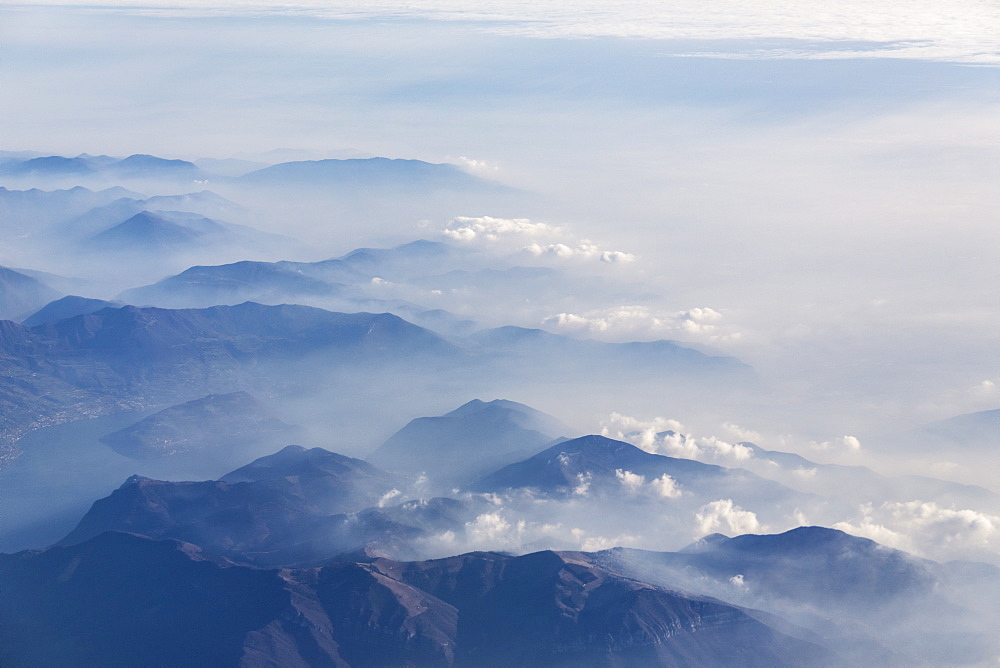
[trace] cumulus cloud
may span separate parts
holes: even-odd
[[[445,236],[456,241],[467,242],[480,241],[495,242],[504,237],[512,236],[527,237],[549,237],[561,234],[563,229],[541,222],[533,222],[528,219],[522,218],[511,219],[485,216],[481,217],[455,217],[441,233]]]
[[[683,492],[672,477],[667,474],[660,475],[660,477],[650,481],[649,485],[657,495],[663,498],[677,498],[681,496]]]
[[[711,502],[701,507],[695,514],[695,518],[699,536],[714,533],[742,534],[759,532],[763,528],[755,513],[746,510],[735,504],[730,498]]]
[[[753,457],[753,450],[748,446],[723,440],[714,436],[700,437],[682,433],[683,425],[677,421],[656,417],[650,420],[643,420],[615,412],[606,420],[601,423],[601,433],[605,436],[627,441],[651,453],[674,457],[732,464],[738,464]]]
[[[402,492],[397,489],[391,489],[383,495],[380,498],[377,504],[378,507],[384,507],[397,500],[402,496]]]
[[[616,469],[616,477],[629,494],[635,494],[640,491],[645,483],[645,478],[644,476],[620,469]]]
[[[484,175],[495,175],[500,171],[498,166],[485,160],[471,158],[466,156],[459,156],[456,161],[458,165],[467,171],[477,174]]]
[[[456,217],[441,232],[446,238],[467,244],[496,245],[512,250],[519,250],[535,257],[562,260],[597,260],[607,263],[625,263],[635,261],[635,255],[622,251],[605,250],[589,239],[574,239],[566,228],[543,222],[535,222],[525,218],[501,218],[484,216],[480,217]]]
[[[842,439],[844,445],[848,450],[855,451],[859,451],[861,447],[860,441],[855,436],[845,435]]]
[[[763,436],[759,432],[731,423],[727,422],[722,425],[723,430],[741,441],[745,441],[749,442],[758,443],[763,440]]]
[[[516,549],[520,547],[526,526],[524,519],[516,521],[513,525],[499,512],[492,512],[479,515],[472,521],[466,523],[465,527],[468,540],[472,545],[484,545],[504,549]]]
[[[622,534],[612,537],[606,537],[601,535],[587,536],[582,530],[576,529],[581,551],[592,552],[610,549],[614,547],[627,547],[635,545],[638,541],[638,537],[627,534]]]
[[[841,450],[845,450],[849,452],[860,452],[862,445],[857,437],[846,435],[840,438],[821,442],[811,441],[808,445],[811,449],[819,451]]]
[[[933,559],[944,560],[980,555],[993,559],[1000,548],[1000,517],[971,509],[960,509],[944,507],[935,502],[916,500],[905,502],[888,502],[876,507],[872,504],[862,505],[859,517],[834,524],[834,528],[856,535],[866,537],[888,546],[904,550]]]
[[[739,340],[742,334],[723,324],[723,314],[711,308],[697,308],[673,312],[658,312],[641,305],[623,305],[579,313],[558,313],[544,319],[542,325],[563,331],[577,332],[591,336],[602,336],[614,338],[655,338],[674,337],[694,339],[717,343],[731,343]]]

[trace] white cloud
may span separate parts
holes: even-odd
[[[753,430],[742,427],[738,425],[726,422],[722,426],[724,431],[734,436],[741,441],[756,443],[760,443],[763,439],[763,437],[760,433]]]
[[[401,497],[402,495],[401,491],[397,489],[391,489],[383,495],[380,498],[377,504],[378,507],[385,507],[396,499]]]
[[[456,163],[461,167],[470,172],[482,175],[495,175],[500,171],[498,166],[494,164],[484,160],[470,158],[466,156],[459,156]]]
[[[667,474],[664,474],[649,483],[653,490],[662,498],[679,498],[683,493],[673,478]]]
[[[607,251],[591,240],[573,238],[566,228],[543,222],[535,222],[525,218],[497,218],[489,216],[476,217],[455,217],[441,233],[447,238],[463,243],[495,246],[525,252],[535,257],[562,260],[597,260],[607,263],[624,263],[634,261],[637,257],[624,251]]]
[[[846,435],[840,438],[829,441],[823,441],[821,442],[811,441],[807,444],[811,449],[819,451],[841,450],[845,450],[849,452],[859,452],[862,446],[859,440],[855,436]]]
[[[616,477],[629,494],[635,494],[640,491],[645,483],[644,476],[620,469],[616,469]]]
[[[623,0],[613,3],[596,0],[566,0],[542,3],[525,0],[494,0],[472,4],[458,0],[375,0],[330,3],[323,0],[291,0],[276,6],[273,0],[205,3],[201,0],[132,0],[122,11],[178,12],[184,15],[227,15],[257,9],[347,19],[407,16],[433,20],[473,21],[491,27],[495,32],[542,37],[623,37],[668,40],[712,40],[712,52],[700,51],[696,55],[735,58],[905,58],[986,64],[1000,62],[994,37],[1000,33],[1000,18],[993,3],[974,0],[912,0],[902,3],[843,0],[831,4],[812,0],[762,0],[744,3],[715,3],[698,0],[665,0],[654,5],[647,0]],[[749,50],[741,43],[726,51],[719,44],[726,40],[775,40],[804,40],[804,46]],[[39,4],[92,5],[92,0],[39,0]]]
[[[755,513],[746,510],[734,504],[730,498],[711,502],[701,507],[695,514],[699,536],[714,533],[742,534],[759,532],[763,529]]]
[[[581,538],[580,550],[587,552],[592,552],[610,549],[614,547],[627,547],[637,544],[638,537],[626,534],[622,534],[614,537],[594,536]]]
[[[619,251],[603,251],[600,256],[600,261],[608,263],[624,263],[636,261],[636,256],[627,252]]]
[[[621,306],[578,313],[558,313],[544,319],[541,324],[559,330],[615,338],[672,338],[677,337],[717,343],[730,343],[740,340],[741,334],[724,325],[722,313],[710,308],[697,308],[674,312],[658,312],[641,305],[621,305]]]
[[[869,503],[861,507],[859,517],[834,524],[834,528],[856,535],[866,537],[886,545],[938,560],[984,557],[993,559],[1000,548],[1000,516],[974,510],[942,507],[935,502],[915,500],[907,502],[889,502],[876,507]]]
[[[602,435],[627,441],[651,453],[680,458],[738,464],[753,457],[753,450],[749,447],[736,443],[732,443],[713,436],[701,437],[681,433],[684,429],[683,425],[675,420],[669,420],[659,417],[646,421],[615,412],[600,424]]]
[[[563,229],[544,223],[536,223],[524,218],[510,219],[485,216],[481,217],[455,217],[441,233],[445,236],[456,241],[467,242],[478,241],[494,242],[498,241],[503,237],[513,236],[526,237],[547,237],[560,234]]]

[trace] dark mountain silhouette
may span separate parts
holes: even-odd
[[[536,453],[559,437],[571,435],[573,431],[554,418],[522,404],[504,400],[484,401],[474,400],[443,416],[416,418],[391,437],[368,457],[371,461],[390,470],[425,472],[433,482],[445,487],[466,484],[490,471]]]
[[[278,571],[245,567],[207,558],[195,545],[120,533],[104,533],[82,544],[0,556],[0,660],[16,665],[235,665],[521,665],[525,666],[724,665],[773,666],[833,663],[836,657],[826,649],[775,630],[741,610],[716,601],[694,598],[619,576],[595,565],[590,554],[544,552],[518,557],[482,552],[428,562],[371,561],[334,563],[322,568]]]

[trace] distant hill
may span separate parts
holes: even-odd
[[[173,307],[200,307],[218,304],[231,304],[249,300],[268,302],[294,301],[307,297],[343,295],[348,286],[366,285],[376,276],[393,279],[425,264],[461,252],[445,244],[425,241],[417,241],[386,249],[357,249],[341,257],[315,262],[264,262],[244,261],[222,265],[193,267],[151,285],[131,289],[122,293],[121,299],[133,303]],[[355,290],[349,294],[355,299],[362,299],[363,292]]]
[[[236,179],[237,183],[258,187],[313,188],[320,187],[328,189],[343,190],[387,189],[399,191],[472,190],[503,191],[505,187],[473,176],[450,164],[435,164],[416,160],[377,158],[334,159],[286,162],[248,173]]]
[[[361,461],[319,448],[308,449],[289,445],[277,453],[258,460],[213,482],[165,482],[134,476],[111,495],[96,502],[73,531],[59,543],[66,545],[80,543],[109,530],[136,532],[156,538],[173,538],[194,543],[211,553],[250,563],[279,565],[332,557],[338,553],[359,549],[394,532],[386,520],[368,527],[352,523],[344,513],[353,513],[375,505],[390,490],[403,486],[403,480]],[[397,531],[407,533],[402,524]]]
[[[926,425],[917,432],[924,447],[934,447],[934,442],[943,442],[969,449],[980,449],[997,451],[1000,447],[1000,408],[961,415]]]
[[[197,166],[188,161],[167,159],[145,154],[135,154],[122,159],[105,156],[93,156],[82,154],[71,158],[60,156],[46,156],[31,158],[6,160],[0,167],[0,175],[18,178],[30,177],[43,178],[75,177],[79,178],[106,177],[127,180],[156,179],[179,180],[184,181],[203,180],[207,177]]]
[[[37,279],[5,267],[0,267],[0,319],[7,320],[19,320],[29,315],[59,296],[57,292]]]
[[[280,445],[294,441],[299,434],[298,430],[272,416],[262,404],[246,392],[214,394],[167,408],[121,430],[100,439],[120,453],[136,459],[144,459],[196,454],[210,458],[230,458],[237,452],[252,452],[264,445]]]
[[[596,435],[590,435],[560,442],[525,460],[503,467],[473,483],[469,489],[481,492],[498,492],[525,489],[554,498],[571,498],[584,492],[586,496],[612,499],[626,497],[638,490],[628,485],[629,480],[653,487],[653,491],[664,496],[676,496],[678,503],[686,507],[726,498],[746,507],[792,508],[810,503],[810,496],[796,492],[778,483],[764,479],[741,469],[731,469],[690,460],[668,457],[647,452],[628,443]]]
[[[204,252],[210,248],[226,249],[232,247],[260,248],[287,245],[293,241],[289,238],[262,232],[253,228],[217,221],[195,213],[175,211],[160,211],[152,212],[143,210],[117,225],[96,234],[85,241],[85,247],[89,250],[110,253],[126,252],[132,254],[158,256],[166,253],[189,252]]]
[[[46,191],[37,189],[23,190],[10,190],[0,186],[0,234],[13,237],[25,235],[36,236],[48,230],[51,226],[63,223],[96,208],[106,206],[115,201],[123,198],[142,197],[138,194],[119,187],[98,191],[93,191],[79,186],[65,190]]]
[[[572,435],[574,431],[554,418],[522,404],[504,400],[484,401],[474,400],[441,417],[424,417],[413,420],[391,437],[368,457],[371,461],[389,470],[425,472],[434,483],[447,487],[466,484],[490,471],[536,453],[558,437]]]
[[[107,308],[117,308],[125,305],[119,302],[94,299],[70,295],[50,302],[34,313],[21,321],[22,325],[29,328],[51,322],[55,322],[76,316],[89,314]]]
[[[320,362],[328,370],[365,366],[370,374],[387,367],[413,369],[445,360],[455,363],[467,357],[461,350],[431,332],[389,314],[341,314],[303,306],[246,304],[205,309],[171,310],[133,307],[109,308],[30,328],[0,320],[0,460],[11,455],[12,441],[34,425],[63,421],[136,407],[170,403],[208,394],[258,387],[271,388],[306,370],[301,366],[307,358],[310,368]]]

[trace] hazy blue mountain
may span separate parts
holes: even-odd
[[[19,320],[36,311],[41,307],[59,296],[57,292],[37,279],[5,267],[0,267],[0,319],[9,320]]]
[[[88,540],[106,531],[128,531],[158,538],[172,538],[195,543],[207,551],[239,561],[269,565],[284,565],[332,557],[339,553],[361,549],[369,543],[400,537],[409,538],[423,533],[377,516],[346,515],[375,505],[388,492],[403,485],[403,481],[364,462],[319,448],[288,446],[275,454],[264,457],[213,482],[167,482],[134,476],[109,496],[96,502],[72,532],[59,544],[74,544]]]
[[[169,277],[155,284],[124,291],[119,298],[132,303],[173,307],[198,306],[202,307],[220,304],[233,304],[251,300],[266,302],[283,301],[294,301],[296,297],[332,296],[344,291],[345,285],[310,276],[296,267],[303,263],[243,261],[225,265],[192,267],[177,275]]]
[[[740,466],[757,474],[801,490],[845,500],[855,504],[893,500],[904,502],[916,499],[934,499],[939,502],[966,507],[1000,508],[1000,495],[981,487],[914,475],[884,476],[866,467],[816,463],[797,454],[766,450],[752,443],[742,441],[739,445],[749,450],[752,456],[739,462]],[[659,437],[673,435],[673,432],[662,432]]]
[[[352,191],[371,189],[379,190],[384,189],[404,191],[467,190],[483,190],[496,191],[505,190],[503,186],[475,177],[450,164],[434,164],[416,160],[392,159],[377,157],[364,159],[335,159],[286,162],[248,173],[236,179],[238,183],[261,187],[319,188]]]
[[[719,499],[728,496],[735,499],[768,495],[775,501],[804,497],[784,486],[739,469],[730,469],[686,459],[680,459],[649,453],[628,443],[596,435],[589,435],[556,444],[525,460],[506,466],[474,483],[472,488],[483,492],[523,488],[532,488],[551,495],[569,495],[580,484],[581,476],[589,480],[591,489],[596,491],[615,492],[622,487],[618,472],[631,472],[651,480],[667,474],[689,493],[709,495]]]
[[[618,373],[634,377],[661,376],[665,374],[685,374],[705,379],[713,376],[726,375],[736,382],[753,382],[756,376],[752,368],[735,358],[709,355],[670,340],[645,342],[611,343],[572,338],[536,329],[507,326],[475,332],[467,338],[469,344],[479,348],[486,355],[504,355],[510,359],[533,360],[536,373],[543,370]]]
[[[537,453],[558,437],[572,435],[574,431],[554,418],[522,404],[504,400],[486,402],[476,399],[441,417],[423,417],[413,420],[391,437],[369,456],[370,461],[389,470],[424,472],[436,484],[448,488],[455,485],[464,485],[488,472]]]
[[[48,303],[36,312],[21,321],[25,327],[34,327],[45,323],[54,322],[80,315],[90,314],[105,308],[118,308],[124,305],[119,302],[102,300],[70,295]]]
[[[9,161],[3,166],[2,174],[14,176],[37,175],[49,176],[80,175],[89,175],[96,171],[95,166],[91,161],[83,157],[68,158],[61,156],[45,156],[18,161]]]
[[[243,211],[242,207],[210,191],[204,191],[180,195],[156,196],[147,198],[137,195],[120,197],[65,219],[53,228],[52,233],[59,240],[83,240],[106,231],[123,223],[134,216],[146,212],[170,217],[172,212],[176,218],[177,212],[194,213],[209,218],[225,219],[229,217],[242,215]]]
[[[120,178],[130,179],[145,178],[161,178],[190,180],[199,179],[204,179],[205,175],[193,163],[182,160],[167,159],[145,154],[136,154],[103,166],[104,170]]]
[[[61,156],[45,156],[18,160],[14,159],[5,161],[0,168],[0,174],[16,178],[33,177],[43,179],[56,179],[69,177],[81,179],[167,180],[176,181],[204,180],[207,176],[192,163],[184,160],[171,160],[145,154],[137,154],[121,159],[104,156],[90,156],[82,153],[80,156],[69,158]]]
[[[219,235],[223,233],[223,227],[206,218],[179,221],[170,216],[142,211],[116,226],[95,235],[88,240],[91,247],[112,251],[145,252],[161,252],[201,242],[203,237],[211,235]]]
[[[115,200],[134,197],[141,198],[139,194],[117,187],[99,191],[93,191],[79,186],[65,190],[45,191],[36,189],[26,190],[10,190],[0,186],[0,234],[14,236],[27,235],[34,236],[46,230],[51,226],[68,221],[90,210],[108,205]]]
[[[203,253],[214,248],[225,250],[232,246],[252,248],[276,247],[287,246],[292,240],[286,237],[268,234],[252,228],[209,219],[199,214],[177,211],[160,211],[152,212],[143,210],[121,223],[92,236],[84,242],[87,250],[114,253],[144,254],[153,256],[181,252],[196,252]]]
[[[246,304],[183,310],[127,307],[108,309],[30,328],[6,320],[0,323],[0,459],[11,454],[13,441],[31,427],[111,412],[190,399],[207,394],[259,387],[272,388],[321,364],[324,369],[365,366],[369,374],[392,365],[413,369],[432,361],[464,359],[464,353],[431,332],[388,314],[340,314],[302,306]]]
[[[996,450],[1000,449],[1000,408],[961,415],[926,425],[916,432],[920,446],[927,449],[939,447],[941,442],[969,449]]]
[[[482,552],[428,562],[401,562],[382,559],[361,563],[339,562],[321,568],[277,571],[239,566],[209,558],[192,544],[107,532],[79,545],[0,556],[0,577],[5,595],[0,600],[0,660],[17,665],[199,665],[435,665],[611,666],[622,665],[739,665],[754,666],[819,665],[835,662],[835,655],[818,645],[786,635],[737,608],[714,601],[688,596],[619,576],[595,565],[590,554],[544,552],[517,557]]]
[[[600,554],[598,563],[614,571],[658,585],[692,589],[741,605],[761,609],[806,626],[826,639],[827,644],[848,658],[848,664],[911,665],[927,662],[931,665],[977,663],[996,652],[995,601],[969,590],[967,576],[974,572],[980,587],[995,593],[1000,582],[994,568],[982,565],[954,569],[832,529],[812,525],[774,535],[708,536],[678,553],[666,553],[617,548]]]
[[[894,598],[930,593],[934,585],[934,565],[897,550],[885,547],[871,540],[850,535],[834,529],[813,526],[799,528],[777,535],[745,535],[729,538],[717,535],[709,536],[683,550],[677,558],[718,579],[727,579],[742,573],[745,585],[773,595],[822,606],[833,603],[863,610],[891,604]]]
[[[196,266],[151,285],[131,289],[122,293],[121,299],[133,303],[173,307],[201,307],[219,304],[230,304],[248,300],[268,302],[287,302],[318,297],[342,295],[360,303],[365,298],[363,289],[376,277],[395,280],[460,254],[460,250],[443,243],[417,241],[386,249],[361,248],[340,257],[316,262],[256,262],[246,261],[214,266]],[[347,293],[347,286],[362,287]]]
[[[137,459],[155,458],[182,455],[203,454],[209,458],[228,459],[242,452],[254,452],[267,445],[276,446],[295,440],[300,431],[271,415],[267,408],[245,391],[223,394],[215,394],[170,407],[102,438],[104,442],[121,454]]]

